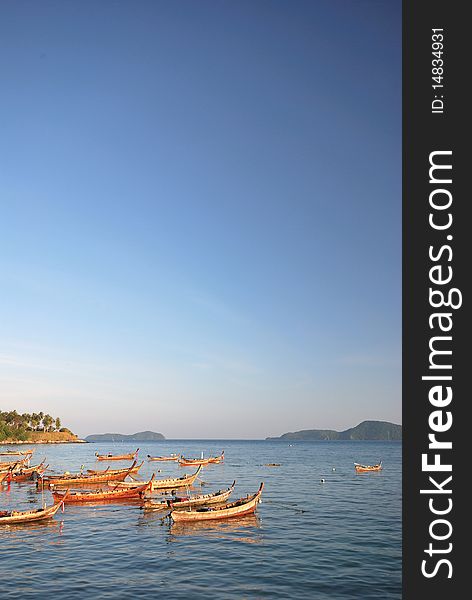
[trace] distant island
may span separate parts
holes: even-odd
[[[85,442],[116,442],[139,441],[153,441],[164,440],[166,439],[163,434],[150,431],[145,431],[129,435],[117,433],[94,434],[90,435],[85,438]]]
[[[35,443],[39,444],[48,443],[75,443],[84,442],[67,428],[62,426],[61,419],[42,412],[29,414],[25,413],[20,414],[15,410],[10,411],[0,411],[0,444],[10,444]]]
[[[312,441],[351,440],[357,440],[400,441],[402,438],[402,426],[397,424],[381,421],[363,421],[355,427],[342,431],[312,429],[286,433],[278,437],[269,437],[265,440],[277,440],[284,441],[289,440]]]

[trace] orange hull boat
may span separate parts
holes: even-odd
[[[0,525],[8,524],[27,523],[53,518],[52,517],[56,514],[60,507],[64,504],[63,500],[55,503],[51,506],[27,511],[0,511]]]
[[[128,475],[137,474],[143,463],[136,465],[136,460],[131,467],[127,469],[109,471],[105,470],[104,472],[92,474],[64,474],[56,476],[48,476],[43,478],[44,484],[57,486],[82,485],[87,485],[111,481],[123,481]]]
[[[164,456],[152,457],[151,455],[147,455],[148,462],[149,461],[178,461],[181,457],[180,455]]]
[[[44,466],[44,459],[41,463],[32,467],[20,467],[16,469],[10,471],[7,477],[7,481],[13,481],[20,482],[33,480],[35,476],[40,476],[45,472],[49,465]]]
[[[354,463],[355,469],[357,473],[372,472],[382,471],[382,462],[380,462],[376,465],[364,465],[356,463]]]
[[[264,484],[265,483],[261,483],[259,490],[254,494],[227,504],[221,506],[196,508],[196,510],[185,511],[179,510],[172,510],[170,515],[174,522],[193,521],[216,520],[232,518],[238,517],[249,514],[254,513],[260,500]]]
[[[100,455],[96,453],[95,452],[96,460],[101,461],[127,460],[136,460],[138,455],[139,449],[139,448],[133,453],[132,453],[121,455],[113,455],[110,453],[106,455]]]
[[[187,509],[199,506],[206,506],[214,504],[220,504],[227,501],[234,489],[235,482],[226,490],[203,495],[189,496],[175,497],[172,499],[166,499],[157,501],[144,497],[144,510],[164,510],[168,509],[175,510]]]
[[[158,479],[153,481],[151,480],[145,483],[152,483],[152,491],[161,490],[171,490],[175,488],[186,487],[190,487],[198,476],[202,468],[200,465],[197,470],[193,474],[189,475],[184,475],[178,478]],[[136,482],[120,482],[117,487],[124,488],[128,488],[136,486]],[[112,483],[107,485],[113,485]]]
[[[132,488],[124,489],[116,489],[104,491],[98,490],[95,492],[82,492],[62,493],[55,491],[52,492],[53,496],[56,501],[62,501],[66,503],[103,503],[119,501],[132,499],[137,500],[142,498],[146,491],[150,490],[152,483],[148,482],[146,484]]]
[[[179,466],[204,466],[210,464],[214,464],[222,462],[224,459],[224,450],[221,455],[216,457],[209,457],[205,459],[204,458],[198,459],[194,459],[182,457],[179,460]]]

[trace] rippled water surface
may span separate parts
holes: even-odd
[[[384,442],[325,442],[211,441],[168,441],[140,444],[140,458],[181,452],[187,456],[218,454],[225,448],[225,463],[204,468],[196,489],[208,492],[227,487],[236,479],[234,499],[256,491],[261,481],[265,482],[263,498],[256,515],[225,521],[192,525],[172,524],[159,513],[145,514],[138,505],[116,504],[93,506],[68,506],[50,522],[32,525],[0,526],[0,554],[1,598],[37,599],[56,594],[62,599],[149,598],[194,599],[205,598],[240,599],[249,598],[358,599],[401,598],[401,444]],[[123,463],[96,463],[93,452],[121,454],[135,450],[136,445],[123,444],[38,445],[32,465],[45,457],[53,470],[77,471],[82,464],[96,469],[109,464],[116,468]],[[32,483],[12,483],[10,487],[0,485],[0,509],[27,509],[41,504],[41,495]],[[155,471],[157,477],[175,477],[195,470],[172,463],[145,462],[140,472],[143,479]],[[355,474],[352,462],[373,463],[383,459],[384,469],[381,473]],[[44,492],[45,500],[51,504],[51,493]],[[271,467],[267,463],[277,463],[281,466]]]

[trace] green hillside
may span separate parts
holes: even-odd
[[[41,438],[41,434],[61,433],[73,435],[67,428],[62,427],[61,419],[42,412],[29,414],[30,413],[19,413],[15,410],[11,411],[0,411],[0,441],[7,441],[11,442],[18,441],[30,441]]]
[[[312,429],[286,433],[278,437],[268,437],[267,440],[308,440],[312,441],[347,440],[369,440],[392,441],[400,441],[402,438],[402,426],[400,425],[382,421],[364,421],[354,427],[340,432],[333,430],[324,430]]]
[[[128,435],[117,433],[93,434],[86,437],[85,440],[88,442],[117,442],[140,441],[154,441],[163,440],[166,438],[160,433],[150,431],[146,431]]]

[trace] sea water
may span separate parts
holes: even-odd
[[[194,487],[195,493],[207,493],[228,487],[236,479],[232,500],[256,492],[262,480],[266,485],[256,514],[231,520],[191,524],[173,524],[159,512],[145,512],[136,504],[68,505],[52,521],[22,526],[0,526],[0,598],[5,599],[41,599],[56,593],[61,599],[104,599],[163,598],[192,600],[201,598],[232,599],[258,598],[283,599],[401,599],[401,442],[329,442],[164,440],[160,442],[80,444],[36,446],[31,465],[45,457],[53,471],[78,471],[83,464],[87,468],[117,468],[130,463],[96,462],[94,452],[120,454],[134,451],[138,445],[140,458],[178,453],[191,457],[225,454],[225,462],[204,468]],[[12,483],[9,487],[0,484],[0,509],[28,509],[53,502],[49,492],[40,493],[33,483]],[[146,462],[138,473],[145,480],[155,471],[157,478],[181,476],[196,469],[171,462]],[[383,460],[382,472],[355,474],[353,462],[373,464]]]

